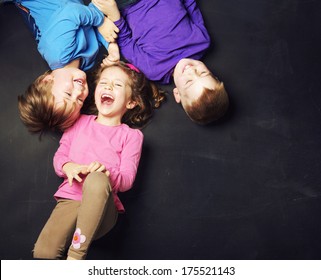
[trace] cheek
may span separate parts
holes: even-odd
[[[63,103],[64,99],[63,95],[62,94],[62,93],[54,91],[55,90],[52,90],[52,94],[54,97],[55,103],[58,104]]]
[[[94,100],[96,104],[99,100],[101,98],[99,96],[98,87],[97,87],[94,94]]]
[[[87,88],[85,92],[84,90],[84,99],[86,99],[88,97],[89,93],[89,89]]]

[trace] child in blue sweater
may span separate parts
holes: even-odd
[[[15,4],[23,14],[27,15],[27,19],[30,23],[37,42],[39,52],[49,65],[50,70],[39,77],[30,85],[24,95],[18,97],[20,115],[21,119],[31,132],[42,132],[52,129],[64,130],[72,125],[80,114],[80,110],[89,92],[85,71],[93,67],[101,45],[108,49],[108,61],[119,61],[119,54],[118,45],[114,43],[118,30],[111,20],[104,16],[103,12],[92,3],[87,6],[80,0],[13,0]]]

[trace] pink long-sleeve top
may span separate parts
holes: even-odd
[[[110,173],[110,180],[112,187],[115,205],[119,213],[125,210],[117,194],[119,192],[125,192],[131,188],[135,179],[142,149],[143,135],[140,130],[131,128],[125,124],[114,126],[106,126],[96,122],[96,116],[92,115],[82,115],[72,127],[65,131],[60,141],[60,145],[54,156],[53,162],[55,171],[57,175],[64,178],[64,180],[54,195],[55,199],[62,198],[82,201],[82,186],[83,182],[80,183],[74,179],[72,186],[69,185],[68,180],[62,169],[67,162],[72,162],[87,165],[94,161],[97,161],[104,165]]]

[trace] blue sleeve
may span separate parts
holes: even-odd
[[[90,56],[95,53],[95,46],[98,44],[96,27],[100,26],[103,23],[104,17],[103,13],[92,4],[86,5],[75,3],[69,3],[63,7],[53,15],[47,29],[43,33],[38,46],[39,51],[52,69],[60,68],[60,66],[69,62],[70,58],[74,57],[76,52],[80,52],[82,50],[88,50],[89,57]],[[106,42],[104,42],[103,38],[100,38],[102,43],[106,46]]]
[[[95,28],[96,35],[98,40],[106,49],[107,50],[108,50],[109,44],[110,43],[105,40],[105,39],[98,30],[99,29]]]
[[[55,24],[61,24],[63,30],[72,30],[77,28],[80,26],[91,26],[96,27],[100,26],[103,22],[104,16],[102,12],[96,7],[91,3],[87,6],[80,4],[74,3],[66,4],[56,16],[54,20]],[[68,24],[67,26],[64,24]]]

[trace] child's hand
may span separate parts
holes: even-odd
[[[105,166],[102,164],[96,161],[95,161],[91,163],[90,163],[87,168],[87,172],[89,173],[96,172],[102,172],[106,170]]]
[[[67,176],[69,185],[72,186],[72,182],[74,178],[75,179],[79,182],[82,182],[82,178],[78,175],[81,174],[86,175],[90,172],[88,172],[88,168],[86,165],[82,165],[75,163],[71,162],[67,162],[63,167],[63,170]]]
[[[120,56],[119,49],[118,45],[115,43],[110,43],[108,49],[108,56],[104,58],[101,64],[101,66],[106,65],[106,66],[110,66],[114,64],[120,60]]]
[[[113,22],[119,20],[120,18],[120,13],[116,2],[114,1],[116,0],[92,0],[92,3],[101,11],[113,21]]]
[[[118,36],[117,34],[119,31],[118,27],[108,18],[105,17],[102,25],[98,27],[98,30],[107,42],[115,42],[115,40]]]
[[[106,174],[108,177],[110,174],[110,173],[103,164],[100,163],[96,161],[91,163],[90,163],[87,168],[88,173],[97,172],[102,172]]]

